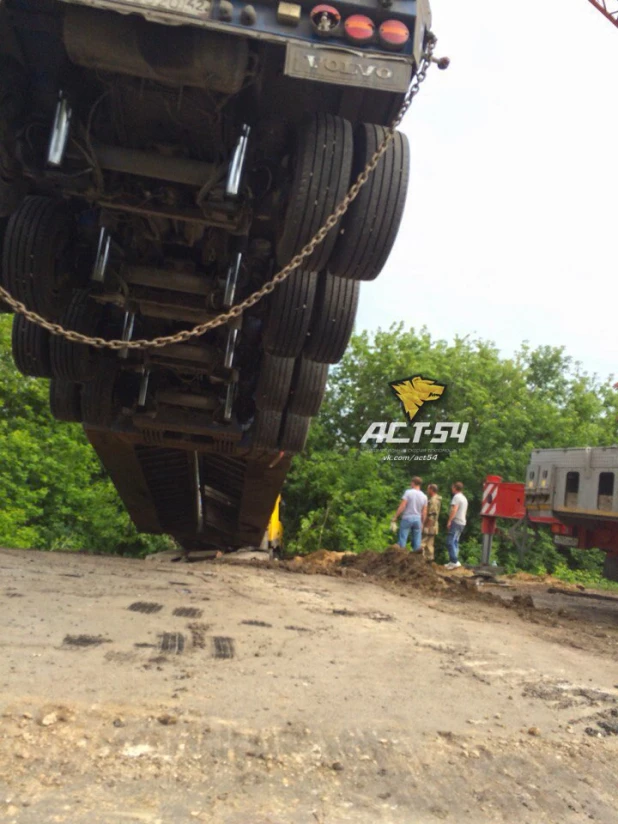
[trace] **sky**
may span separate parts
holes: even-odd
[[[432,68],[402,127],[411,142],[411,177],[406,208],[395,247],[379,279],[363,285],[355,330],[385,328],[402,320],[407,327],[427,326],[432,336],[452,340],[456,334],[491,340],[509,357],[525,339],[532,345],[565,346],[568,354],[602,379],[618,372],[618,237],[617,228],[618,162],[618,108],[615,91],[618,74],[618,30],[585,0],[542,0],[514,5],[492,0],[432,0],[433,30],[439,39],[435,54],[452,58],[447,72]]]

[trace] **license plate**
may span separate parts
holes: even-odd
[[[356,87],[402,93],[406,92],[410,83],[412,71],[411,65],[403,61],[353,53],[341,50],[290,43],[286,50],[285,74],[296,78]]]
[[[572,547],[577,548],[578,544],[578,538],[576,537],[556,534],[554,537],[554,543],[559,546]]]

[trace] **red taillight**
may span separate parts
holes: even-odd
[[[410,34],[409,30],[405,24],[396,20],[387,20],[380,25],[379,30],[379,38],[381,43],[387,48],[395,50],[402,49],[406,44],[410,38]]]
[[[341,16],[338,10],[332,6],[324,4],[320,4],[313,8],[310,13],[310,18],[315,31],[319,36],[329,36],[335,33],[339,26],[341,20]]]
[[[357,43],[366,43],[370,41],[374,38],[375,30],[375,25],[371,19],[363,15],[352,15],[344,21],[344,28],[347,38]]]

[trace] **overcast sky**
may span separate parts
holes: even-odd
[[[509,356],[526,339],[533,345],[562,345],[585,369],[604,377],[618,373],[617,277],[618,273],[618,103],[615,90],[618,79],[618,31],[585,0],[542,0],[514,5],[494,0],[433,0],[433,29],[439,38],[436,54],[451,57],[451,68],[443,73],[434,67],[403,125],[411,143],[412,167],[408,201],[397,243],[386,267],[376,282],[363,285],[356,330],[375,329],[402,320],[409,326],[427,326],[434,337],[452,339],[457,332],[492,340]]]

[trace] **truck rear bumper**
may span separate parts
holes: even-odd
[[[377,38],[366,46],[359,46],[346,40],[342,33],[326,39],[317,35],[310,18],[312,3],[295,6],[301,11],[295,23],[286,22],[276,4],[257,4],[249,7],[237,0],[226,2],[224,12],[220,2],[214,3],[210,0],[62,0],[70,5],[117,12],[126,15],[137,13],[149,21],[172,26],[188,25],[249,39],[287,46],[285,74],[307,80],[396,92],[406,91],[414,67],[419,62],[425,35],[430,25],[430,12],[426,0],[404,0],[399,4],[406,12],[391,13],[369,0],[361,0],[361,4],[368,3],[367,13],[377,26],[385,19],[395,18],[406,24],[410,31],[410,40],[397,54],[382,47]],[[339,6],[343,18],[358,10],[358,3],[346,10],[347,2]],[[251,7],[252,13],[248,15],[246,9]]]

